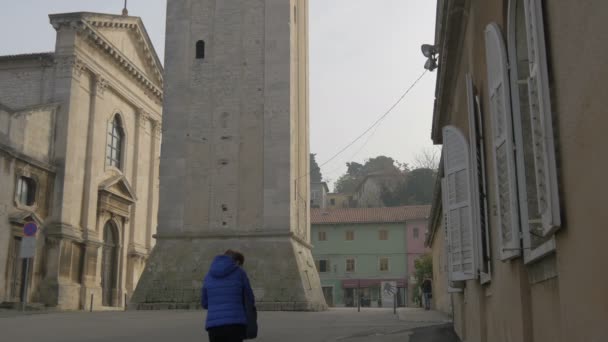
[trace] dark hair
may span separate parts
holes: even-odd
[[[232,250],[228,249],[224,254],[225,255],[231,256],[234,261],[239,265],[243,265],[244,263],[244,256],[242,253]]]

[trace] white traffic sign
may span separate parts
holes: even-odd
[[[34,236],[26,236],[22,238],[20,248],[20,258],[32,258],[35,256],[36,244],[36,237]]]

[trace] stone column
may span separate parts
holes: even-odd
[[[83,194],[81,224],[84,234],[85,240],[100,241],[97,230],[97,212],[98,184],[97,179],[93,176],[97,173],[95,167],[99,167],[99,160],[105,161],[105,148],[101,148],[102,144],[107,133],[107,128],[104,123],[103,116],[98,113],[100,105],[104,100],[104,94],[108,84],[103,77],[96,75],[91,78],[91,89],[90,96],[89,117],[87,131],[85,168],[83,189]]]
[[[152,236],[155,232],[156,218],[154,213],[157,213],[158,201],[158,183],[159,171],[160,149],[161,126],[159,121],[151,120],[150,154],[149,177],[148,181],[149,193],[147,200],[147,210],[146,233],[146,248],[150,253],[152,246]]]
[[[81,302],[83,303],[82,308],[84,310],[89,310],[91,303],[91,294],[93,297],[93,309],[100,307],[102,293],[101,282],[101,278],[97,267],[99,260],[101,257],[100,253],[102,244],[101,242],[87,241],[85,245],[84,257],[83,274],[81,295],[82,297]]]

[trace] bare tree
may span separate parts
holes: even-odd
[[[428,169],[437,170],[439,165],[440,154],[438,148],[433,147],[431,148],[426,148],[414,156],[414,160],[412,164],[413,164],[414,169],[424,168]]]

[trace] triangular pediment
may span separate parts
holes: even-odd
[[[120,51],[124,54],[127,59],[132,63],[149,79],[153,81],[157,86],[161,86],[156,73],[156,69],[151,59],[153,58],[149,52],[149,50],[140,34],[138,28],[108,27],[99,27],[97,29],[100,35],[105,38]]]
[[[122,198],[130,202],[136,202],[137,198],[132,188],[125,177],[123,175],[119,175],[114,177],[110,178],[103,182],[99,186],[99,191],[107,192]]]
[[[23,225],[29,222],[34,222],[40,227],[43,223],[43,219],[34,212],[21,210],[9,214],[9,221],[15,224],[19,225]]]
[[[105,47],[112,47],[112,53],[114,57],[119,59],[121,63],[128,63],[148,80],[162,90],[163,68],[161,63],[140,17],[84,12],[73,13],[50,15],[51,23],[56,27],[68,23],[76,22],[78,27],[88,30],[87,35],[105,51],[110,51]]]

